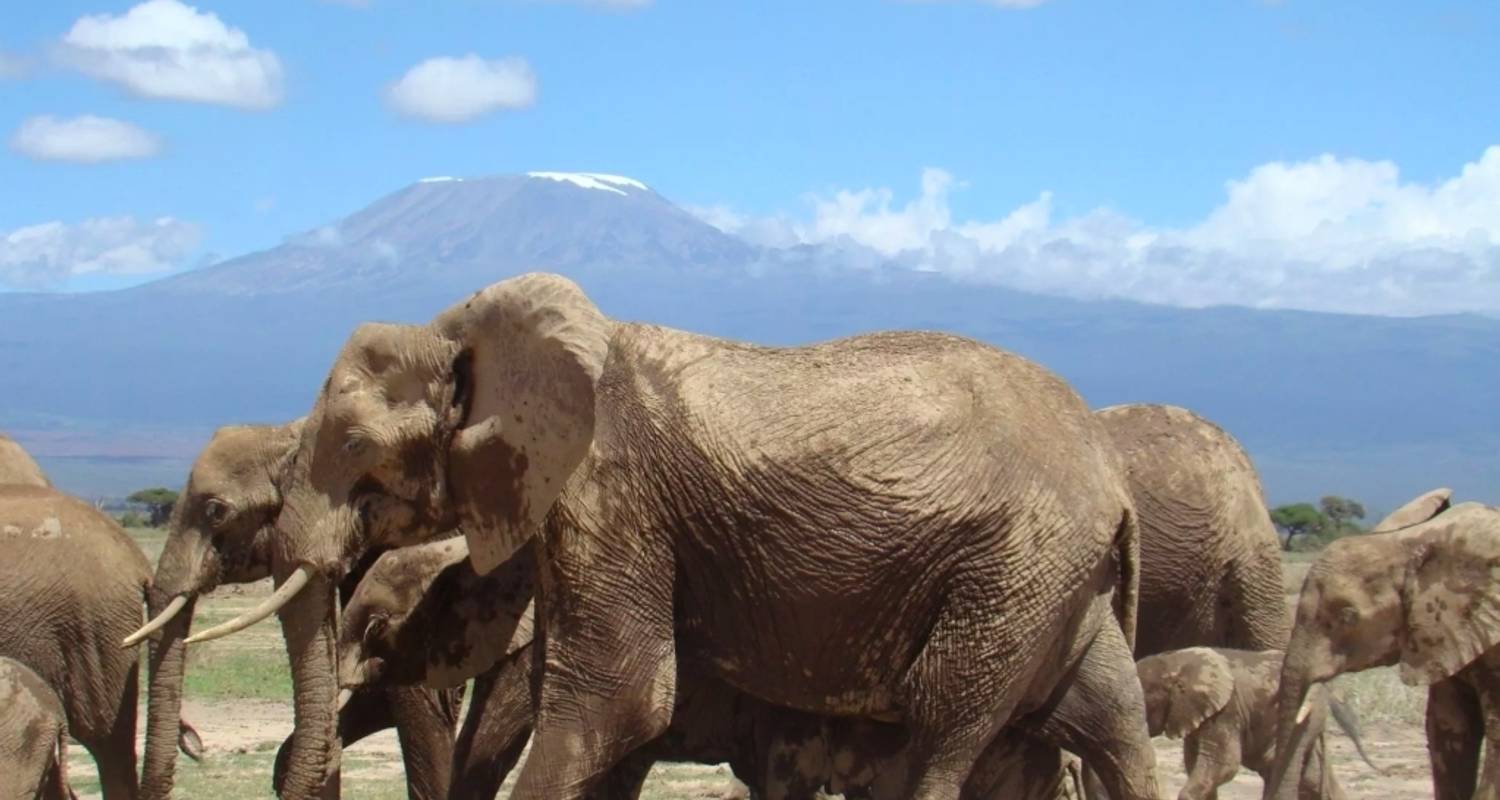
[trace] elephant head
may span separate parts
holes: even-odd
[[[1296,784],[1286,779],[1297,772],[1315,731],[1304,723],[1313,690],[1340,674],[1399,663],[1402,680],[1411,685],[1428,685],[1451,676],[1500,642],[1500,510],[1471,502],[1437,513],[1443,504],[1427,496],[1395,513],[1402,518],[1376,527],[1390,532],[1343,538],[1330,545],[1309,571],[1297,603],[1296,621],[1283,666],[1279,694],[1276,767],[1267,793],[1275,786],[1275,797],[1290,797]],[[1423,522],[1412,519],[1413,507],[1428,508],[1437,515]]]
[[[1224,709],[1233,698],[1235,683],[1232,666],[1225,656],[1208,647],[1193,647],[1150,656],[1137,662],[1137,670],[1144,693],[1148,728],[1151,735],[1180,739],[1195,731],[1206,721]]]
[[[52,484],[32,457],[17,442],[0,432],[0,485],[22,485],[51,488]]]
[[[469,551],[462,537],[387,551],[366,572],[344,608],[339,641],[341,687],[349,691],[368,684],[424,685],[434,689],[460,686],[531,643],[533,619],[531,605],[535,567],[528,548],[488,575],[478,576],[467,559]]]
[[[129,648],[153,636],[157,639],[150,655],[147,737],[142,785],[163,797],[170,795],[179,735],[178,725],[184,676],[185,645],[197,597],[224,583],[250,582],[269,575],[272,526],[282,501],[276,482],[300,434],[302,421],[276,426],[228,426],[219,429],[197,458],[171,517],[169,532],[148,593],[149,622],[122,643]]]
[[[532,539],[593,442],[595,393],[614,328],[573,282],[559,276],[533,273],[494,284],[447,310],[427,326],[361,325],[342,348],[311,411],[287,476],[273,553],[277,591],[272,604],[280,616],[294,675],[296,728],[284,797],[304,797],[316,793],[338,765],[335,729],[337,619],[334,588],[346,565],[373,548],[413,544],[461,527],[476,571],[485,575]]]

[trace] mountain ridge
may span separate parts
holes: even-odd
[[[1122,402],[1172,402],[1212,418],[1247,444],[1275,498],[1347,493],[1379,508],[1441,483],[1468,496],[1500,501],[1500,424],[1492,410],[1500,404],[1500,321],[1478,315],[1398,318],[1226,306],[1198,309],[1040,295],[903,268],[869,251],[830,246],[760,247],[717,229],[635,180],[589,172],[420,181],[397,189],[344,217],[287,238],[281,245],[126,289],[81,295],[0,294],[0,380],[0,425],[68,475],[59,483],[86,494],[109,483],[107,463],[92,472],[79,466],[90,457],[163,459],[161,483],[180,485],[193,450],[217,424],[290,419],[305,412],[338,347],[360,321],[420,322],[495,280],[538,269],[568,274],[611,316],[784,346],[890,327],[940,329],[981,339],[1036,360],[1064,376],[1096,407]]]

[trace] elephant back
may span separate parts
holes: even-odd
[[[1117,448],[1139,519],[1142,563],[1140,625],[1136,657],[1192,646],[1218,646],[1260,650],[1284,647],[1288,619],[1282,585],[1279,541],[1270,520],[1258,474],[1241,445],[1221,427],[1188,410],[1168,405],[1136,404],[1105,408],[1096,413]]]
[[[120,640],[141,624],[144,593],[150,579],[149,563],[138,547],[112,519],[88,504],[57,491],[40,487],[0,486],[0,656],[11,657],[31,668],[62,697],[71,729],[79,736],[88,736],[105,711],[119,706],[136,662],[136,651],[120,647]]]
[[[52,485],[40,467],[26,450],[4,433],[0,433],[0,485],[21,485],[47,488]]]

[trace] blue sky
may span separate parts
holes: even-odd
[[[1345,310],[1397,313],[1500,308],[1500,149],[1500,63],[1500,4],[1222,0],[1206,3],[1050,0],[1022,9],[979,0],[649,1],[628,4],[518,0],[338,3],[298,0],[269,3],[153,0],[159,13],[126,32],[171,42],[183,32],[166,22],[217,17],[217,53],[254,76],[227,87],[154,86],[130,59],[151,59],[150,47],[130,51],[121,26],[133,3],[95,0],[0,10],[0,243],[0,286],[83,290],[136,283],[168,271],[275,245],[289,234],[322,225],[420,177],[579,169],[631,175],[725,228],[774,240],[841,236],[888,253],[932,250],[931,232],[981,224],[971,237],[1003,250],[1015,241],[993,227],[1044,200],[1042,229],[1083,242],[1116,215],[1132,233],[1253,261],[1270,257],[1334,272],[1391,261],[1379,242],[1402,241],[1397,277],[1438,240],[1463,257],[1441,269],[1479,281],[1474,309],[1374,297]],[[424,60],[471,56],[497,85],[490,100],[465,95],[461,62],[445,62],[413,76]],[[185,227],[135,261],[131,241],[162,217]],[[90,258],[88,242],[102,238],[123,249],[83,274],[62,261]],[[1296,215],[1328,215],[1339,235],[1304,230]],[[19,232],[58,243],[41,254],[15,243]],[[1411,219],[1471,219],[1439,230],[1426,223],[1418,243]],[[1194,305],[1194,298],[1142,288],[1139,298]],[[80,20],[92,16],[108,33],[90,38]],[[1246,296],[1286,306],[1258,283]],[[1281,243],[1269,250],[1240,248],[1249,239]],[[77,122],[85,115],[104,119],[86,131]],[[1159,255],[1139,269],[1166,269]],[[1241,181],[1247,201],[1225,187]]]

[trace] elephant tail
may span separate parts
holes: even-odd
[[[1133,506],[1127,504],[1115,538],[1115,558],[1118,565],[1118,583],[1115,594],[1115,613],[1127,643],[1134,650],[1138,620],[1141,565],[1140,560],[1140,534],[1137,516]]]
[[[1338,725],[1353,743],[1361,759],[1374,770],[1378,773],[1384,774],[1385,770],[1373,762],[1365,750],[1361,736],[1360,724],[1355,711],[1329,691],[1329,710]]]

